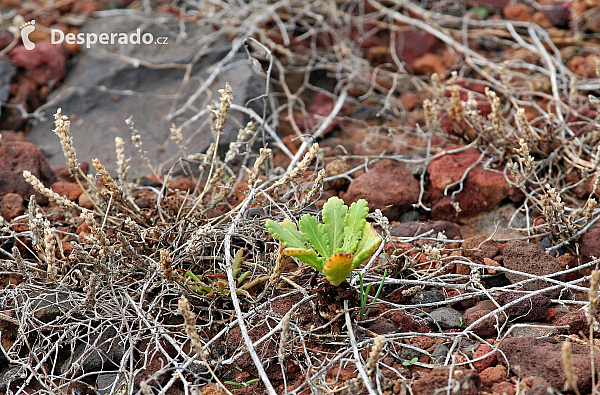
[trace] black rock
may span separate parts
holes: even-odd
[[[17,68],[8,60],[4,58],[0,58],[0,102],[5,103],[8,99],[10,94],[11,88],[11,82]],[[0,109],[1,112],[1,106]]]
[[[79,365],[85,373],[97,372],[119,366],[125,352],[124,341],[113,327],[103,330],[97,327],[95,331],[89,332],[87,341],[78,345],[73,352],[70,363]],[[61,370],[65,371],[69,366],[66,361]]]
[[[446,358],[449,351],[449,349],[446,345],[442,344],[436,346],[432,354],[432,358],[433,362],[440,365],[444,363]]]
[[[402,360],[410,361],[414,358],[418,358],[420,357],[422,353],[416,350],[416,349],[420,348],[418,343],[413,343],[409,345],[415,348],[402,347],[399,355]]]
[[[65,115],[77,115],[71,125],[74,146],[80,158],[98,158],[110,172],[116,169],[114,140],[118,135],[129,141],[131,132],[125,122],[131,116],[141,137],[146,156],[154,166],[163,165],[168,169],[181,155],[179,148],[170,138],[171,124],[180,127],[190,153],[204,152],[213,140],[210,124],[205,123],[210,114],[200,114],[207,106],[220,98],[219,90],[229,81],[233,91],[233,104],[248,107],[262,117],[266,103],[268,117],[272,98],[254,100],[266,92],[266,76],[249,59],[244,48],[232,52],[232,44],[224,39],[209,44],[204,41],[213,32],[211,26],[194,22],[183,22],[165,14],[144,18],[133,18],[128,15],[93,18],[83,26],[81,33],[112,33],[141,30],[142,35],[149,33],[156,37],[168,37],[167,45],[112,44],[83,47],[60,86],[48,99],[54,104],[44,112],[45,119],[32,127],[27,137],[47,155],[52,166],[64,166],[64,158],[59,141],[52,131],[54,127],[52,112],[60,107]],[[231,108],[224,132],[220,139],[219,153],[226,151],[230,142],[235,141],[239,129],[244,127],[250,119],[248,115]],[[148,169],[133,144],[125,144],[126,155],[131,158],[132,177],[138,176]],[[186,84],[186,67],[189,63],[193,65]],[[177,35],[185,28],[185,38]],[[216,78],[209,79],[214,70]],[[182,171],[179,165],[174,171]]]
[[[27,374],[24,368],[20,366],[7,366],[5,370],[0,370],[0,391],[8,391],[9,387],[13,387],[13,388],[23,382]]]
[[[430,304],[438,302],[441,302],[445,300],[444,294],[437,290],[427,290],[429,291],[424,291],[414,296],[411,300],[413,304]]]

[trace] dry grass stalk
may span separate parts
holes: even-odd
[[[370,378],[376,370],[377,365],[381,358],[382,352],[386,342],[384,337],[380,335],[375,338],[369,357],[365,366],[365,372]]]
[[[45,262],[47,266],[47,273],[49,278],[55,280],[58,274],[58,269],[55,263],[56,259],[55,255],[56,239],[56,235],[54,230],[51,226],[49,221],[45,220],[43,224],[44,226],[44,248],[43,253]]]
[[[463,119],[464,115],[464,110],[458,86],[454,85],[450,88],[451,98],[448,108],[448,114],[451,119],[457,123],[461,123]]]
[[[143,395],[152,395],[153,393],[148,384],[144,381],[142,381],[139,386],[141,391]]]
[[[130,168],[130,163],[131,159],[127,159],[125,155],[124,144],[124,140],[120,137],[115,138],[116,155],[117,173],[118,179],[121,185],[125,188],[127,184],[128,173]]]
[[[265,161],[266,161],[271,153],[271,149],[265,148],[261,148],[258,156],[253,166],[252,170],[247,170],[249,173],[249,178],[248,183],[250,186],[254,185],[258,178],[260,174],[260,169]]]
[[[100,182],[112,196],[117,197],[123,196],[123,191],[121,188],[110,175],[106,169],[97,158],[91,160],[94,167],[98,173]]]
[[[75,150],[73,146],[72,135],[70,129],[70,122],[67,116],[62,115],[62,110],[60,107],[54,116],[55,120],[55,126],[54,133],[59,137],[61,146],[71,175],[76,176],[79,172],[79,167],[77,161]]]
[[[535,145],[536,141],[540,138],[533,128],[526,116],[524,108],[518,108],[517,113],[519,121],[525,140],[527,144]]]
[[[488,119],[491,123],[492,127],[490,131],[493,139],[500,138],[503,134],[502,121],[501,106],[501,102],[499,98],[495,92],[486,87],[485,89],[485,93],[491,105],[492,111],[488,115]]]
[[[80,206],[55,192],[51,189],[44,186],[42,182],[29,171],[23,171],[23,176],[28,183],[37,191],[66,210],[73,210],[71,209],[81,210],[82,208]]]
[[[525,169],[531,170],[534,166],[534,159],[530,154],[529,146],[526,140],[520,138],[519,142],[519,146],[520,147],[515,150],[522,160],[523,165],[527,168]]]
[[[134,145],[137,149],[141,159],[146,163],[148,167],[156,177],[160,178],[158,172],[151,163],[146,153],[143,148],[143,143],[139,131],[135,128],[135,124],[132,117],[130,117],[124,122],[129,126],[131,134],[131,140]]]
[[[574,233],[573,225],[569,219],[565,214],[564,204],[560,195],[555,188],[552,187],[548,184],[545,185],[546,193],[541,198],[542,208],[542,212],[552,233],[562,240],[568,240],[570,236]]]
[[[191,306],[188,299],[182,295],[178,302],[178,307],[180,312],[184,318],[184,325],[185,331],[190,338],[193,352],[202,355],[203,349],[200,341],[200,337],[196,329],[195,324],[195,314],[191,310]]]
[[[285,258],[285,255],[283,254],[284,246],[282,243],[280,243],[276,259],[274,268],[269,280],[272,284],[273,283],[278,280],[281,275],[283,270],[283,266]]]
[[[311,147],[306,153],[303,158],[292,170],[287,173],[279,180],[272,187],[277,188],[288,183],[297,177],[303,174],[311,163],[316,157],[318,152],[319,147],[318,143],[314,143]]]
[[[572,347],[570,342],[564,341],[562,345],[562,359],[564,372],[567,379],[565,385],[565,390],[570,389],[574,391],[578,395],[580,395],[577,385],[577,376],[575,375],[573,363],[572,352]]]
[[[441,109],[439,105],[437,100],[430,101],[429,99],[425,99],[423,103],[424,114],[426,126],[427,129],[433,132],[436,131],[440,124],[440,119]]]
[[[598,202],[593,198],[588,199],[588,200],[584,210],[584,224],[588,224],[593,218],[594,212],[597,207],[598,207]]]
[[[251,120],[243,129],[239,129],[237,137],[235,142],[230,143],[228,151],[225,156],[224,162],[227,163],[231,162],[240,152],[240,149],[244,143],[245,143],[251,138],[254,133],[255,125]]]
[[[287,337],[288,339],[290,328],[290,320],[291,316],[289,311],[283,318],[282,323],[282,327],[279,345],[278,350],[278,358],[280,362],[284,361],[286,353]]]
[[[28,206],[28,227],[31,233],[32,244],[34,248],[41,245],[43,238],[43,217],[39,212],[35,197],[35,195],[31,195],[30,200]]]
[[[96,293],[98,285],[98,277],[96,274],[92,273],[89,278],[89,280],[85,287],[86,292],[86,296],[84,304],[84,309],[88,310],[93,308],[96,302]]]
[[[86,209],[82,209],[81,216],[83,217],[84,221],[89,228],[91,233],[91,237],[93,241],[98,243],[102,246],[106,246],[107,242],[106,235],[102,229],[98,226],[93,213]]]
[[[224,89],[218,90],[221,95],[220,102],[220,106],[219,110],[213,110],[214,112],[215,120],[214,125],[215,131],[219,134],[223,132],[225,128],[226,122],[228,117],[228,113],[233,99],[233,93],[231,87],[227,81]]]
[[[183,138],[182,129],[175,126],[175,124],[172,124],[170,130],[171,137],[170,137],[172,141],[174,141],[179,148],[183,150]]]
[[[311,189],[296,206],[295,209],[302,209],[307,206],[316,199],[319,194],[321,193],[326,172],[325,169],[319,171]]]
[[[170,256],[169,252],[165,249],[161,249],[160,252],[160,257],[161,267],[163,274],[168,282],[172,283],[173,281],[173,272],[172,259]]]
[[[23,272],[25,267],[24,261],[22,256],[17,246],[13,246],[11,251],[15,261],[15,265],[16,265],[18,271]]]

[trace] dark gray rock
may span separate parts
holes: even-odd
[[[15,66],[8,60],[4,58],[0,58],[0,103],[5,103],[8,99],[10,94],[11,86],[11,82],[16,70]]]
[[[441,344],[437,346],[436,346],[433,352],[432,353],[432,358],[433,362],[440,365],[444,364],[446,358],[449,351],[449,349],[445,344]]]
[[[124,380],[124,378],[119,376],[117,373],[103,373],[97,376],[96,385],[97,391],[99,395],[106,395],[110,394],[113,387],[113,385],[116,390]],[[115,386],[115,381],[117,383]]]
[[[7,366],[5,370],[0,370],[0,391],[7,391],[10,385],[12,387],[21,383],[26,376],[26,371],[20,366]]]
[[[192,22],[185,24],[185,36],[180,35],[179,21],[163,14],[149,18],[134,15],[101,17],[93,19],[82,28],[82,33],[108,33],[133,32],[140,28],[142,35],[149,32],[155,37],[168,37],[167,45],[150,44],[146,45],[94,45],[88,49],[83,47],[59,89],[53,93],[43,109],[46,119],[33,127],[28,137],[43,150],[53,166],[64,165],[64,160],[58,138],[51,132],[54,128],[52,115],[59,106],[64,114],[72,117],[71,129],[75,148],[80,160],[90,160],[97,157],[110,171],[115,169],[114,137],[120,136],[126,139],[126,154],[132,157],[132,177],[148,173],[130,140],[130,132],[125,120],[132,116],[143,142],[148,157],[153,165],[168,166],[181,156],[179,149],[170,139],[171,123],[181,128],[190,154],[204,151],[213,139],[207,121],[209,114],[195,118],[210,103],[219,99],[219,91],[228,81],[233,88],[234,104],[243,105],[265,93],[266,78],[256,72],[243,49],[227,59],[221,67],[215,65],[226,58],[232,47],[227,40],[215,42],[207,40],[211,28]],[[231,110],[226,129],[220,142],[222,151],[236,138],[238,129],[250,119],[238,111]],[[252,101],[249,106],[262,116],[263,99]],[[189,80],[182,86],[188,63],[193,65]],[[207,81],[212,71],[218,71],[216,79]],[[200,89],[206,82],[210,82],[204,92],[200,94]]]
[[[444,301],[445,299],[444,294],[437,290],[427,290],[429,291],[424,291],[414,296],[411,300],[413,304],[429,304]]]
[[[63,373],[72,363],[80,366],[83,371],[87,373],[100,371],[104,369],[118,367],[125,352],[124,341],[112,326],[107,329],[102,330],[98,327],[96,331],[89,333],[89,339],[77,346],[73,352],[71,360],[66,362],[62,367]]]
[[[402,360],[409,361],[413,359],[414,358],[418,358],[420,357],[422,353],[416,350],[420,348],[418,343],[413,343],[409,345],[415,348],[402,347],[401,350],[400,355],[399,355]]]
[[[421,217],[420,213],[416,210],[410,210],[401,214],[398,220],[399,223],[412,222],[419,221]]]
[[[45,323],[49,323],[57,319],[60,319],[72,313],[77,306],[77,304],[70,298],[69,294],[58,290],[49,290],[46,292],[40,294],[33,298],[29,307],[35,318]]]
[[[430,317],[433,321],[433,325],[438,324],[442,329],[459,328],[463,327],[463,321],[461,313],[454,309],[449,307],[443,307],[437,309],[430,313]]]

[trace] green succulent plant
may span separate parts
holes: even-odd
[[[307,214],[301,217],[299,224],[301,231],[297,229],[295,223],[287,219],[281,222],[266,220],[266,227],[271,234],[285,246],[283,253],[306,263],[323,274],[331,284],[338,286],[348,277],[352,270],[371,257],[383,240],[376,234],[371,226],[366,220],[369,211],[367,201],[362,198],[348,208],[340,198],[332,197],[324,204],[322,212],[323,223],[319,223],[317,217]]]
[[[240,248],[237,252],[232,263],[233,276],[236,281],[237,289],[237,293],[241,295],[249,296],[248,290],[263,282],[267,281],[271,277],[267,276],[262,276],[251,279],[248,277],[252,274],[248,271],[241,273],[242,269],[241,265],[243,261],[243,256],[244,250]],[[189,289],[202,295],[218,294],[225,295],[229,295],[229,289],[226,281],[216,280],[209,279],[207,282],[202,281],[198,276],[189,270],[185,272],[186,281]]]

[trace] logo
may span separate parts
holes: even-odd
[[[156,37],[150,33],[142,33],[140,29],[130,33],[76,33],[65,33],[58,29],[51,29],[51,44],[60,44],[64,42],[68,44],[76,44],[85,45],[88,49],[94,44],[109,45],[119,44],[122,45],[135,44],[139,45],[142,44],[149,45],[151,44],[164,45],[168,44],[168,37]],[[26,50],[34,50],[35,44],[29,39],[29,35],[36,29],[35,24],[35,20],[25,23],[20,26],[21,37]],[[23,22],[22,16],[19,23]]]
[[[30,21],[24,24],[20,27],[21,31],[21,36],[24,46],[26,50],[31,50],[35,48],[35,44],[29,40],[29,34],[33,32],[35,29],[35,20]]]
[[[112,45],[117,44],[121,45],[136,44],[136,45],[143,44],[147,45],[151,44],[164,45],[168,44],[168,37],[155,37],[150,33],[142,33],[139,27],[136,31],[129,33],[85,33],[81,32],[76,34],[72,33],[65,34],[60,29],[51,29],[51,44],[59,44],[64,41],[68,44],[76,44],[85,45],[88,49],[93,45],[97,44],[106,45]]]

